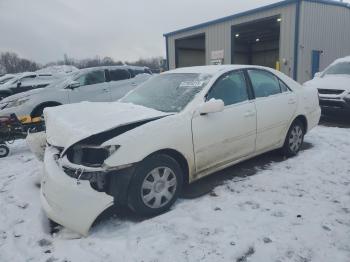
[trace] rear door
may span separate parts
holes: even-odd
[[[225,165],[235,160],[251,154],[255,151],[256,127],[256,112],[254,102],[249,100],[248,89],[245,74],[241,71],[234,71],[225,74],[218,79],[207,95],[206,99],[208,102],[211,98],[224,100],[225,106],[224,111],[205,115],[195,114],[192,121],[194,151],[195,155],[197,172],[202,172],[214,167]]]
[[[257,132],[256,151],[263,151],[274,147],[286,138],[284,137],[286,130],[294,115],[297,107],[297,99],[296,94],[289,89],[285,83],[284,83],[269,71],[257,69],[249,69],[248,73],[255,97],[255,102],[257,113]]]
[[[88,72],[80,76],[75,81],[81,83],[79,87],[69,91],[69,97],[70,103],[74,103],[82,101],[101,102],[107,102],[111,101],[111,94],[109,88],[108,83],[106,83],[105,70],[101,69],[102,70],[96,70]]]

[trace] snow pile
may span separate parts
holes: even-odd
[[[68,65],[58,65],[56,66],[52,66],[46,67],[36,71],[37,74],[47,74],[58,75],[62,75],[71,73],[79,71],[79,69],[74,66]]]
[[[255,261],[259,262],[286,261],[350,262],[350,129],[317,127],[306,138],[306,148],[297,157],[280,162],[273,162],[265,166],[254,165],[252,169],[258,168],[253,176],[230,180],[210,194],[190,200],[179,200],[171,211],[161,216],[139,222],[116,218],[104,222],[93,228],[89,237],[81,239],[68,239],[65,230],[50,236],[47,220],[41,210],[39,200],[39,189],[34,185],[34,181],[40,170],[38,163],[27,149],[24,142],[15,142],[12,154],[9,158],[0,160],[0,262],[25,261],[191,261]],[[235,172],[235,167],[224,172]]]

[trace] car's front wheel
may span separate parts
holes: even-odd
[[[298,120],[294,121],[289,130],[287,134],[283,148],[283,152],[287,157],[291,157],[297,155],[299,151],[300,151],[303,144],[305,133],[305,128],[302,122]]]
[[[0,158],[3,158],[9,155],[9,150],[8,146],[5,145],[7,144],[0,144]]]
[[[160,214],[168,210],[173,204],[177,200],[178,196],[181,191],[183,182],[183,173],[181,168],[177,161],[168,155],[161,154],[157,154],[149,157],[142,161],[137,168],[130,185],[128,196],[128,203],[131,209],[139,215],[144,216],[151,216]]]

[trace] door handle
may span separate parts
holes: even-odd
[[[137,86],[137,84],[135,83],[130,84],[133,86]]]
[[[255,112],[251,111],[247,111],[244,115],[244,117],[251,117],[255,116]]]
[[[103,88],[103,92],[108,93],[109,91],[109,90],[105,88],[104,90]]]

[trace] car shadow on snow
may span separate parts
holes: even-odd
[[[350,128],[350,112],[346,113],[347,112],[327,111],[323,111],[322,116],[320,121],[320,125],[330,127],[349,128]]]
[[[191,184],[184,187],[180,198],[185,199],[194,199],[209,194],[211,194],[216,187],[221,185],[230,180],[235,179],[241,180],[254,175],[260,171],[268,168],[275,163],[283,162],[286,158],[277,150],[276,150],[256,157],[220,171],[199,180]],[[101,226],[108,221],[114,220],[132,222],[142,222],[148,218],[137,216],[127,208],[118,207],[114,207],[107,210],[97,218],[94,224],[94,228]],[[305,141],[302,150],[303,151],[313,148],[312,144]]]
[[[199,197],[207,194],[212,192],[216,187],[221,185],[230,180],[240,178],[244,179],[244,178],[255,175],[261,170],[267,169],[272,164],[281,162],[285,160],[285,157],[281,154],[279,150],[275,150],[256,157],[227,168],[221,171],[215,173],[197,181],[192,184],[185,186],[181,197],[185,199],[191,199]],[[310,143],[304,142],[303,146],[302,151],[311,149],[314,146]]]

